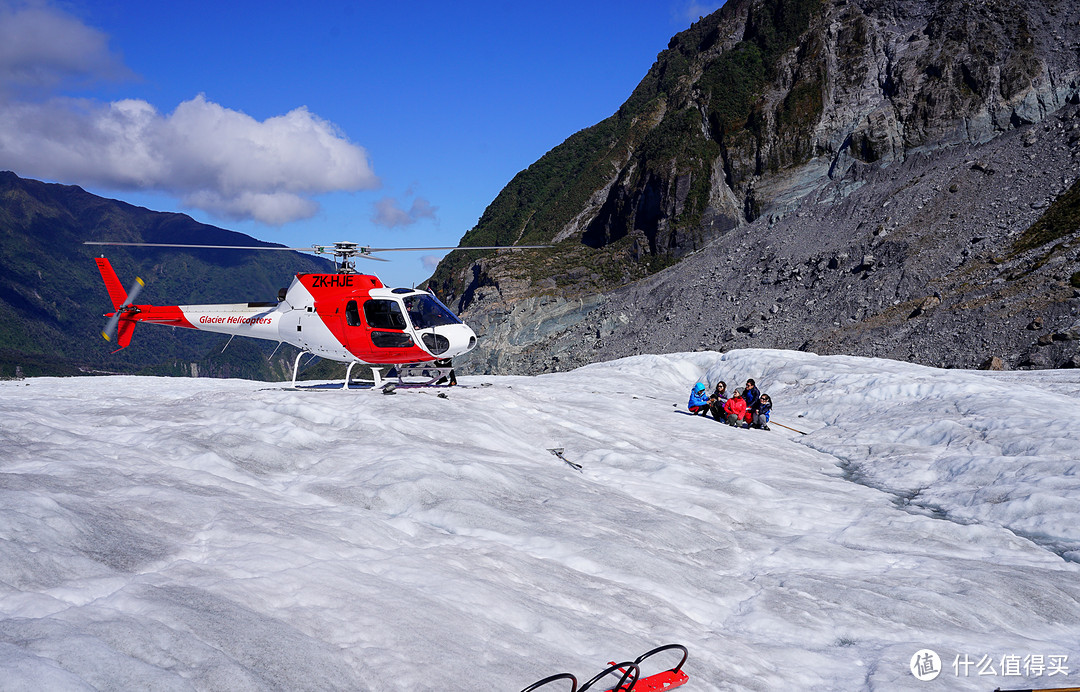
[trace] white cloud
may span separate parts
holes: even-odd
[[[190,205],[232,219],[252,218],[273,225],[313,216],[319,207],[309,196],[329,191],[372,189],[379,185],[364,148],[352,143],[332,124],[301,108],[261,122],[199,96],[181,104],[166,117],[145,101],[127,100],[104,104],[60,98],[43,103],[0,103],[0,166],[24,175],[111,188],[159,190],[182,197]]]
[[[270,193],[243,192],[229,196],[225,196],[210,190],[200,190],[184,196],[183,201],[186,205],[208,211],[222,218],[239,220],[253,218],[269,225],[279,225],[300,219],[312,218],[318,211],[319,205],[312,200],[293,193],[279,191]]]
[[[0,91],[50,89],[65,83],[112,79],[131,76],[122,61],[109,50],[107,36],[101,32],[85,25],[75,18],[40,3],[11,3],[0,1]]]
[[[422,266],[428,271],[434,271],[443,258],[445,256],[435,255],[423,255],[421,259]]]
[[[435,219],[437,207],[432,206],[426,199],[418,197],[414,199],[408,211],[400,207],[397,199],[390,197],[385,197],[375,202],[375,213],[372,219],[374,224],[390,228],[400,227],[413,224],[423,218]]]
[[[274,225],[313,216],[319,209],[312,197],[325,192],[373,189],[380,185],[364,148],[350,141],[339,128],[302,107],[261,122],[240,111],[228,109],[199,95],[164,115],[146,101],[131,99],[106,103],[55,96],[38,100],[26,99],[26,88],[54,88],[72,80],[121,74],[122,66],[108,51],[104,35],[57,11],[38,5],[12,10],[0,0],[0,167],[25,176],[123,190],[154,190],[177,196],[189,205],[229,219],[253,219]],[[432,212],[415,206],[416,214],[423,216]],[[57,37],[70,37],[71,43],[65,46]],[[12,97],[17,90],[24,98]]]

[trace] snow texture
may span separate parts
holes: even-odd
[[[687,690],[979,690],[1080,685],[1080,371],[998,373],[940,370],[895,361],[768,350],[635,357],[537,377],[461,377],[464,386],[445,390],[399,389],[396,395],[329,389],[298,391],[252,381],[134,377],[43,379],[0,382],[0,689],[309,690],[518,690],[563,670],[587,680],[613,660],[628,659],[673,641],[689,647]],[[774,398],[774,422],[771,431],[737,429],[685,413],[685,399],[695,381],[741,385],[750,376]],[[917,680],[908,665],[924,647],[940,654],[942,672],[932,683]],[[649,660],[646,675],[678,660],[665,654]],[[576,470],[548,451],[555,448],[584,469]]]

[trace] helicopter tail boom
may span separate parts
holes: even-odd
[[[110,318],[101,335],[108,341],[114,342],[117,347],[113,353],[129,346],[137,323],[143,321],[180,327],[197,328],[186,320],[178,306],[162,306],[136,305],[132,302],[144,284],[143,280],[138,278],[130,291],[126,291],[107,258],[101,257],[95,259],[115,311],[104,315]]]
[[[133,304],[133,300],[143,284],[142,279],[137,279],[137,287],[130,291],[125,291],[108,258],[100,257],[95,259],[115,311],[104,314],[109,320],[102,334],[106,340],[114,343],[117,347],[114,353],[129,345],[137,323],[141,322],[280,341],[279,324],[280,313],[269,304],[177,305],[165,305]]]

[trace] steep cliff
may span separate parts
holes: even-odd
[[[478,371],[534,372],[650,349],[721,348],[756,345],[884,355],[967,367],[991,353],[1012,365],[1056,365],[1072,363],[1071,334],[1077,227],[1057,221],[1052,251],[1029,230],[1056,201],[1057,218],[1068,218],[1077,167],[1076,104],[1080,90],[1080,7],[1065,1],[736,0],[673,38],[636,90],[611,118],[571,137],[510,181],[462,243],[554,242],[553,250],[516,254],[451,253],[429,282],[479,329],[483,344],[468,363]],[[995,320],[1036,322],[1047,325],[1041,355],[1025,342],[1037,329],[993,333]],[[959,341],[955,348],[941,348],[942,328]],[[1008,289],[1008,296],[987,299],[989,288]]]

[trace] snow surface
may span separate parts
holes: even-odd
[[[41,379],[0,383],[0,690],[176,689],[519,690],[543,677],[567,670],[584,682],[607,665],[674,641],[689,646],[687,690],[979,690],[1080,685],[1080,371],[998,373],[940,370],[892,361],[766,350],[636,357],[538,377],[462,377],[463,388],[397,391],[293,391],[253,381],[128,377]],[[749,376],[775,399],[774,421],[799,429],[739,430],[684,412],[693,382],[740,384]],[[944,671],[934,682],[921,682],[909,671],[910,658],[923,647],[939,653]],[[547,451],[553,447],[584,467],[580,473]],[[674,653],[644,672],[674,664]]]

